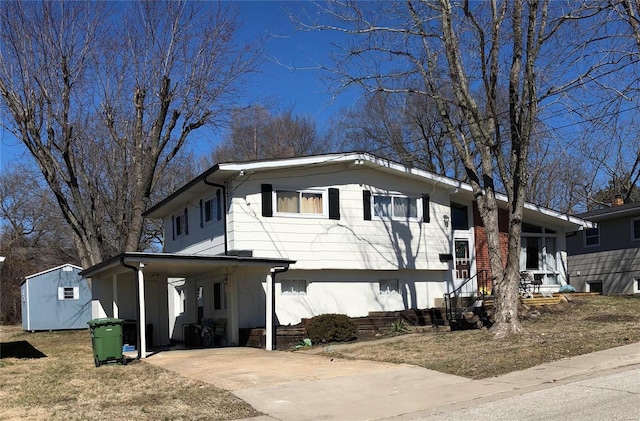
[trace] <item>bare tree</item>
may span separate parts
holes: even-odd
[[[572,40],[580,40],[577,22],[598,14],[599,8],[590,9],[569,2],[550,9],[550,0],[470,2],[466,1],[441,0],[374,3],[370,4],[336,1],[323,8],[325,22],[302,25],[305,29],[335,30],[350,35],[331,70],[340,84],[338,89],[360,84],[366,91],[424,95],[434,103],[444,132],[460,156],[486,230],[493,289],[496,299],[495,323],[491,329],[497,337],[523,331],[517,316],[521,223],[529,178],[528,167],[530,145],[540,118],[540,105],[554,96],[580,84],[584,77],[594,78],[602,63],[578,68],[581,48]],[[508,199],[509,229],[507,255],[502,256],[498,224],[498,202],[496,196],[498,187],[504,188]],[[501,92],[507,93],[503,107],[500,102]],[[573,32],[569,43],[564,29]]]
[[[317,134],[314,122],[308,118],[294,115],[291,109],[278,113],[273,114],[265,107],[257,105],[244,108],[239,108],[233,111],[228,134],[213,152],[213,162],[221,162],[237,160],[253,160],[302,156],[306,156],[327,151],[325,144]]]
[[[65,263],[79,264],[79,259],[72,241],[69,227],[65,224],[51,192],[41,184],[42,178],[40,174],[23,166],[11,166],[4,169],[0,179],[0,220],[4,221],[0,229],[0,255],[7,257],[3,265],[2,276],[0,283],[0,320],[5,323],[16,323],[20,321],[21,300],[20,295],[20,284],[25,276]]]
[[[38,166],[72,232],[83,266],[88,267],[120,252],[141,249],[144,223],[142,213],[149,204],[164,172],[196,130],[221,123],[228,110],[243,76],[254,70],[257,56],[252,48],[237,45],[234,38],[238,18],[226,4],[173,1],[109,3],[43,1],[38,3],[7,2],[0,4],[0,89],[6,126],[26,147]]]
[[[457,153],[446,135],[435,106],[428,96],[416,94],[395,94],[380,91],[366,95],[335,124],[334,135],[340,138],[335,140],[345,149],[366,151],[393,160],[454,178],[461,178],[463,169]]]

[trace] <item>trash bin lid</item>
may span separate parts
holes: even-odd
[[[114,325],[121,324],[125,321],[123,319],[115,318],[97,318],[91,320],[87,323],[91,328],[108,325]]]

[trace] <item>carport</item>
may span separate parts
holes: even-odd
[[[263,280],[266,336],[267,334],[267,350],[274,350],[275,326],[275,297],[273,291],[273,285],[277,274],[285,272],[294,261],[286,259],[220,255],[193,255],[162,253],[126,252],[85,270],[80,275],[91,280],[92,298],[92,318],[102,317],[135,318],[136,322],[138,358],[146,358],[147,350],[147,322],[152,321],[157,328],[157,345],[169,345],[169,320],[167,283],[170,278],[183,278],[186,282],[204,276],[218,276],[224,279],[227,308],[229,344],[233,345],[239,342],[239,312],[243,304],[238,295],[237,281],[249,273]]]

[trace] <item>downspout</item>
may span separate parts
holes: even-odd
[[[136,317],[136,348],[138,353],[137,358],[139,360],[142,358],[141,353],[141,338],[140,325],[139,314]],[[134,273],[134,278],[137,283],[138,273],[138,268],[134,266],[127,264],[124,260],[124,256],[120,256],[120,263],[123,267],[131,269]],[[139,290],[136,286],[136,307],[139,313],[140,301]]]
[[[222,215],[223,221],[224,249],[224,256],[228,255],[228,244],[227,221],[227,194],[225,185],[209,182],[205,176],[203,179],[204,184],[215,187],[221,188],[222,192],[223,200],[223,210]]]
[[[272,267],[270,270],[267,281],[266,326],[266,350],[270,351],[276,349],[276,330],[275,321],[276,317],[275,304],[276,304],[275,299],[274,287],[276,278],[276,274],[287,272],[289,270],[289,266]]]

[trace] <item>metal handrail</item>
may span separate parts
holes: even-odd
[[[451,304],[452,299],[460,297],[461,295],[462,288],[475,279],[477,279],[477,290],[475,294],[478,296],[478,299],[485,300],[485,298],[491,294],[487,292],[487,283],[488,270],[481,270],[471,277],[467,279],[457,288],[454,291],[444,294],[445,302],[445,309],[448,320],[454,320],[454,310]],[[469,308],[469,305],[459,313],[461,314]]]

